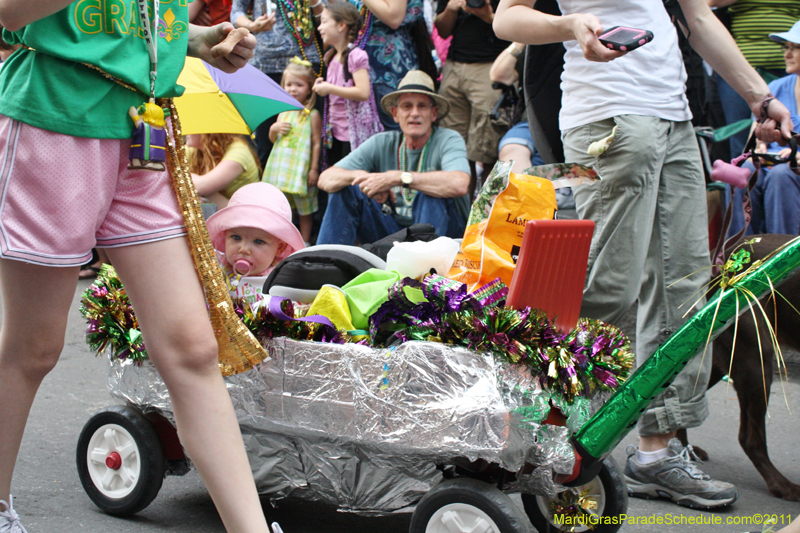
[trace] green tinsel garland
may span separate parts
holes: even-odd
[[[430,341],[462,346],[475,351],[492,353],[497,359],[526,366],[544,389],[561,396],[569,405],[580,396],[589,396],[597,390],[613,390],[627,378],[635,360],[628,340],[618,328],[594,320],[582,319],[577,328],[566,334],[559,333],[550,319],[541,311],[530,309],[515,310],[491,304],[484,307],[468,306],[459,311],[438,313],[434,304],[428,301],[429,318],[423,320],[413,315],[417,308],[409,308],[409,315],[393,314],[393,323],[400,328],[388,342],[403,342],[411,340]],[[129,360],[140,365],[148,356],[133,308],[113,267],[104,265],[93,284],[83,293],[81,311],[88,321],[87,342],[93,350],[100,353],[110,345],[114,357],[121,361]],[[260,342],[276,337],[286,337],[297,340],[339,343],[354,342],[346,333],[313,322],[277,319],[263,305],[254,310],[243,300],[234,299],[235,310],[248,328]],[[295,316],[291,302],[285,300],[282,305],[285,315]],[[384,344],[372,343],[376,348]]]
[[[113,267],[104,264],[94,282],[82,295],[80,311],[87,320],[86,340],[92,350],[99,354],[110,346],[114,357],[120,361],[131,361],[139,365],[149,358],[136,317],[125,290]],[[346,333],[340,332],[331,333],[331,328],[313,322],[283,320],[273,317],[264,306],[253,311],[245,299],[234,299],[234,308],[245,324],[260,342],[272,337],[289,337],[294,339],[337,343],[341,344],[348,340]],[[287,301],[283,304],[285,314],[294,316],[291,303]]]
[[[111,346],[113,356],[121,361],[130,360],[138,364],[147,359],[148,357],[138,322],[125,290],[113,267],[104,263],[92,285],[82,295],[80,311],[87,320],[86,340],[92,350],[100,354],[107,346]]]

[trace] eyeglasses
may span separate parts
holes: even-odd
[[[782,44],[781,42],[781,47],[784,53],[788,51],[792,51],[793,53],[799,51],[800,51],[800,45],[792,43],[787,42],[783,42]]]
[[[419,111],[423,112],[431,109],[433,106],[432,104],[423,102],[414,104],[409,102],[404,102],[398,106],[400,110],[405,111],[403,112],[408,112],[412,111],[415,106]]]

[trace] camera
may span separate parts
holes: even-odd
[[[518,91],[513,85],[509,86],[495,81],[492,85],[492,89],[502,91],[499,99],[494,106],[490,113],[490,119],[495,122],[501,121],[504,115],[509,123],[513,124],[517,121],[514,120],[518,104],[520,101],[520,95]]]
[[[466,0],[466,5],[471,8],[476,9],[480,8],[485,4],[485,0]]]

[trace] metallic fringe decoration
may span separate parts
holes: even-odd
[[[219,364],[222,374],[226,376],[244,372],[267,358],[268,353],[243,323],[235,311],[211,243],[206,224],[201,212],[200,202],[189,170],[187,157],[177,110],[172,99],[160,99],[158,103],[160,107],[169,107],[172,119],[172,136],[167,136],[168,167],[173,180],[173,185],[184,219],[194,263],[205,292],[211,321],[219,347]]]
[[[590,495],[589,488],[578,494],[577,489],[569,489],[550,502],[550,510],[553,521],[561,524],[561,531],[572,532],[579,528],[585,528],[592,531],[599,523],[597,495]]]

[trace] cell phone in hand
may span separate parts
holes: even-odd
[[[651,41],[654,37],[653,33],[647,30],[638,29],[620,26],[617,26],[610,29],[599,36],[599,39],[602,44],[610,49],[627,52],[635,49]]]

